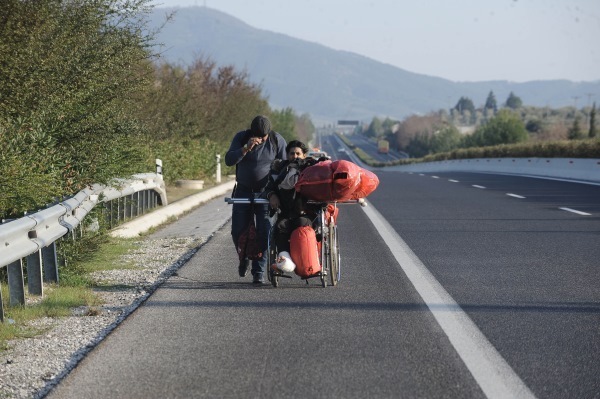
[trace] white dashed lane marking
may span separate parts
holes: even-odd
[[[510,193],[506,193],[507,196],[511,196],[511,197],[523,199],[526,198],[526,197],[515,194]]]
[[[580,215],[590,216],[592,214],[584,212],[580,211],[565,207],[559,207],[559,209],[574,213]]]
[[[471,186],[477,188],[481,189],[485,189],[486,187],[478,185],[473,185]]]

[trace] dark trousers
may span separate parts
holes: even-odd
[[[234,244],[237,248],[237,244],[240,234],[247,228],[252,214],[255,219],[257,233],[260,247],[263,253],[263,257],[259,260],[252,261],[251,274],[261,277],[266,270],[266,266],[268,259],[267,246],[268,248],[268,237],[271,226],[271,222],[269,216],[269,204],[233,204],[232,217],[232,224],[231,233]],[[234,195],[235,198],[259,198],[261,194],[242,190],[238,186]]]

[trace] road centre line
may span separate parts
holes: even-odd
[[[516,198],[522,199],[526,198],[526,197],[515,194],[510,193],[506,193],[507,196],[510,196]]]
[[[580,215],[590,216],[592,214],[584,212],[580,211],[565,207],[559,207],[559,209],[574,213]]]
[[[534,398],[534,395],[469,317],[435,278],[394,229],[369,202],[363,209],[391,251],[397,262],[397,267],[405,273],[425,303],[474,378],[484,393],[489,398]]]
[[[486,187],[478,185],[473,185],[471,186],[477,188],[481,189],[485,189]]]

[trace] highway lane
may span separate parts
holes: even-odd
[[[377,209],[383,209],[389,222],[445,288],[468,314],[500,353],[535,394],[541,397],[597,397],[600,391],[600,279],[600,187],[556,181],[497,175],[457,173],[418,175],[379,173],[381,184],[370,200]],[[592,214],[585,216],[562,210],[562,206]],[[524,199],[506,195],[515,193]]]
[[[181,270],[158,290],[75,369],[50,397],[484,397],[482,390],[361,208],[347,205],[341,210],[342,282],[338,287],[319,288],[316,281],[307,286],[298,279],[283,282],[282,289],[250,287],[249,280],[236,277],[236,260],[226,224]],[[381,185],[369,199],[374,207],[383,215],[535,395],[542,397],[594,397],[599,391],[600,302],[598,269],[600,228],[600,187],[539,180],[478,174],[418,175],[380,172]],[[558,209],[563,206],[592,213],[585,216]],[[524,198],[508,197],[506,193],[523,194]]]

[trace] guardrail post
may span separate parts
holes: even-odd
[[[136,193],[132,194],[132,214],[135,218],[136,217],[138,216],[139,198],[139,194],[138,192],[134,192]]]
[[[147,213],[146,212],[148,208],[148,190],[143,190],[142,192],[143,198],[142,196],[143,208],[143,213]]]
[[[1,284],[0,285],[0,322],[4,323],[4,314],[3,299],[2,295]]]
[[[160,175],[162,175],[162,160],[158,159],[156,159],[156,173]]]
[[[117,219],[118,223],[125,220],[125,202],[124,197],[121,197],[117,199],[118,207],[118,217]]]
[[[20,259],[12,263],[7,266],[8,277],[9,295],[9,302],[11,306],[18,305],[25,305],[25,295],[24,284],[22,260]]]
[[[58,283],[58,265],[56,251],[56,244],[52,243],[46,247],[42,248],[42,262],[43,268],[44,282],[53,283]]]
[[[221,167],[220,154],[217,154],[216,157],[216,183],[221,183]]]
[[[29,294],[43,296],[42,271],[42,256],[41,251],[38,251],[33,254],[27,256],[27,274],[28,290]]]
[[[124,203],[124,210],[123,215],[124,213],[123,219],[125,220],[130,219],[132,215],[131,208],[131,203],[130,196],[125,196],[127,197],[123,197]]]

